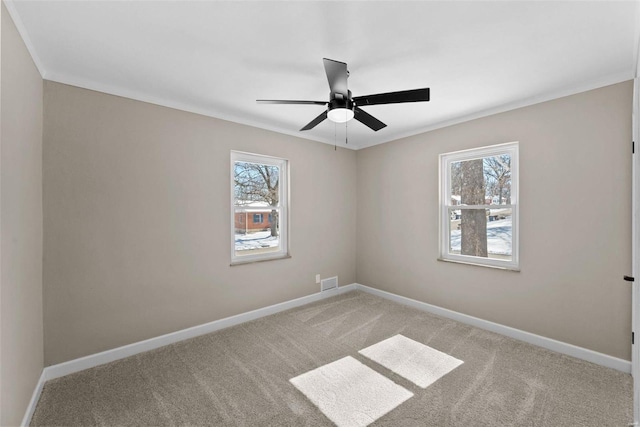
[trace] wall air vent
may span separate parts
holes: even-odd
[[[326,291],[332,289],[338,288],[338,278],[337,276],[321,280],[321,291]]]

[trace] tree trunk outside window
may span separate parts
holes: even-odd
[[[485,209],[461,209],[461,254],[482,257],[488,257],[487,244],[487,219]],[[461,203],[464,205],[485,205],[485,188],[483,170],[483,159],[478,159],[461,162],[461,172],[463,183],[461,190]]]

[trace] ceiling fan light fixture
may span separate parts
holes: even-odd
[[[347,108],[334,108],[328,111],[327,117],[332,121],[338,123],[344,123],[354,118],[354,110]]]

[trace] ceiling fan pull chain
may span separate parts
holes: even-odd
[[[349,144],[348,143],[348,122],[345,122],[345,145]]]
[[[334,122],[334,151],[337,151],[337,124],[338,123]]]

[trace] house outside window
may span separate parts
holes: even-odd
[[[515,270],[519,269],[518,246],[518,142],[442,154],[440,156],[440,260],[474,264]]]
[[[255,154],[231,151],[231,264],[237,264],[288,257],[288,160]]]

